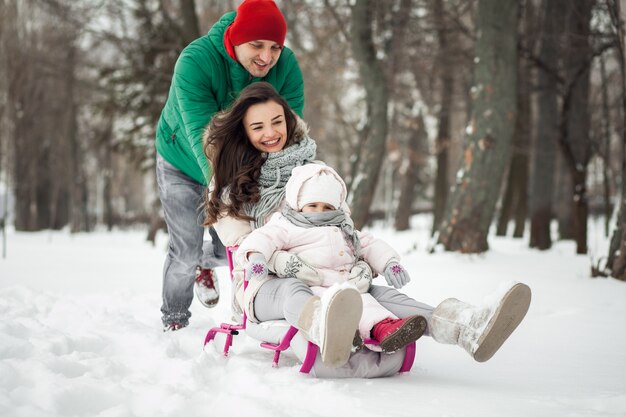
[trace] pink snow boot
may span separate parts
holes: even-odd
[[[421,337],[425,330],[427,325],[427,321],[424,317],[416,315],[402,319],[385,319],[375,325],[371,332],[373,338],[379,342],[381,349],[385,352],[393,352],[398,350],[415,341]]]

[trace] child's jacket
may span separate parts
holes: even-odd
[[[351,269],[355,262],[353,249],[348,244],[339,227],[333,226],[324,226],[309,228],[305,228],[294,225],[280,213],[275,213],[266,225],[253,231],[241,244],[237,253],[237,259],[240,264],[245,264],[249,252],[261,252],[268,261],[276,250],[285,250],[296,254],[311,266],[319,270],[320,283],[306,282],[311,286],[317,285],[327,287],[334,284],[347,281]],[[382,240],[374,238],[371,234],[363,232],[357,232],[361,242],[361,255],[365,261],[369,263],[375,274],[382,273],[388,262],[399,259],[397,252]],[[286,201],[290,206],[295,207],[299,189],[305,181],[323,171],[337,175],[326,166],[318,164],[308,164],[305,170],[300,170],[301,175],[292,177],[286,192]],[[343,198],[345,202],[345,188]]]
[[[236,256],[243,257],[252,252],[261,252],[268,261],[276,250],[284,250],[297,254],[304,261],[314,268],[319,270],[320,283],[306,283],[311,286],[317,285],[326,287],[339,283],[347,281],[351,269],[355,262],[354,253],[344,237],[339,227],[333,226],[326,226],[311,228],[305,228],[294,225],[279,213],[275,213],[266,225],[253,231],[240,246]],[[374,273],[382,273],[388,262],[392,260],[398,260],[399,256],[389,245],[367,233],[357,232],[361,242],[361,254],[366,262],[371,266]],[[245,264],[245,258],[241,258],[241,263]]]

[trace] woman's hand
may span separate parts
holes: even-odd
[[[397,289],[401,288],[409,282],[410,282],[410,277],[408,273],[399,263],[395,261],[391,261],[386,265],[384,272],[384,276],[388,284],[392,286]]]
[[[248,257],[248,261],[245,268],[245,273],[244,278],[247,282],[252,279],[261,280],[265,279],[268,275],[268,268],[267,261],[264,255],[260,253],[256,252],[252,252]]]

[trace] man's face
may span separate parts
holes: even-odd
[[[234,47],[236,57],[241,65],[254,77],[265,77],[269,71],[276,63],[280,56],[282,49],[280,45],[272,41],[262,40],[255,40]]]

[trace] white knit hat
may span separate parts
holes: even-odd
[[[311,203],[320,202],[327,203],[337,210],[343,201],[343,186],[335,175],[329,172],[322,171],[304,182],[299,190],[297,202],[297,210],[301,210],[304,205]]]

